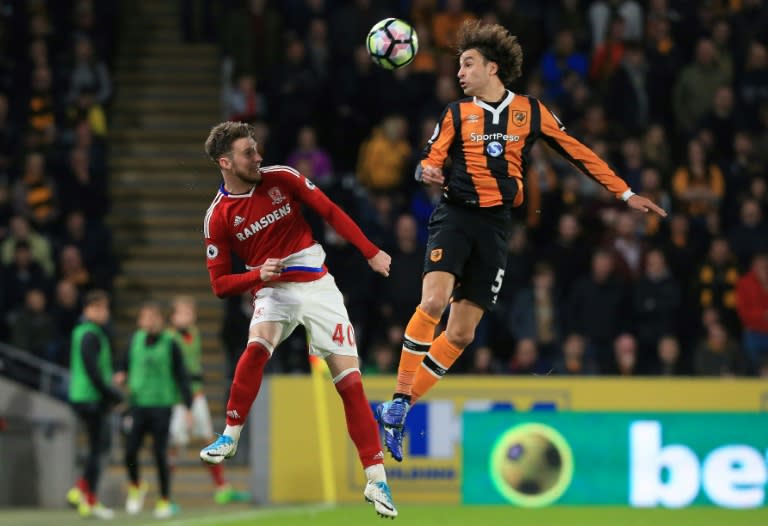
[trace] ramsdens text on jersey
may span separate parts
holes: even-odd
[[[291,208],[290,203],[286,203],[285,205],[269,213],[247,226],[241,231],[236,233],[236,238],[241,241],[245,240],[269,225],[285,217],[291,213]]]

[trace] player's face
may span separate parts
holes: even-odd
[[[460,67],[457,75],[459,80],[460,85],[465,94],[469,96],[474,96],[482,93],[489,83],[492,73],[491,69],[496,68],[496,64],[486,60],[477,49],[470,49],[463,52],[460,57],[459,62]]]
[[[237,139],[233,144],[231,158],[231,169],[233,174],[242,181],[249,184],[258,184],[262,178],[260,168],[261,163],[263,159],[258,153],[256,141],[249,137]]]
[[[153,307],[145,307],[139,310],[137,324],[139,329],[146,331],[151,334],[158,334],[163,328],[164,322],[162,313]]]
[[[187,328],[195,324],[196,316],[195,309],[192,305],[185,303],[180,303],[176,305],[171,317],[171,323],[178,328]]]

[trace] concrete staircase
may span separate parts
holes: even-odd
[[[122,1],[121,37],[114,81],[116,92],[112,113],[110,160],[112,212],[108,218],[122,270],[115,284],[115,318],[118,349],[125,350],[134,327],[138,305],[148,299],[166,301],[176,294],[189,294],[197,298],[204,349],[204,377],[216,429],[223,424],[225,389],[225,358],[219,338],[224,305],[211,293],[206,270],[202,234],[202,219],[218,187],[219,177],[214,165],[204,157],[203,143],[211,126],[220,120],[220,69],[216,46],[208,44],[183,44],[180,37],[178,2],[149,0]],[[211,486],[206,472],[193,454],[181,460],[174,479],[174,497],[181,505],[210,503]],[[232,467],[229,478],[241,488],[247,488],[247,467]],[[118,465],[109,470],[124,480],[126,475]],[[154,470],[147,464],[145,479],[154,480]]]

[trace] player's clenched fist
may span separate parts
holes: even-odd
[[[276,278],[277,278],[285,267],[285,265],[280,259],[274,258],[268,258],[265,262],[260,269],[260,276],[262,281],[267,282]]]
[[[369,259],[368,258],[368,263],[373,270],[378,273],[388,278],[391,262],[391,256],[381,249],[376,255]]]
[[[441,168],[427,165],[422,168],[422,181],[426,184],[433,184],[444,185],[445,179]]]

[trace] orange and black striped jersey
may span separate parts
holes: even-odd
[[[424,151],[416,176],[420,180],[421,169],[426,166],[443,167],[447,157],[451,156],[452,164],[450,170],[445,173],[444,200],[467,206],[487,208],[507,204],[518,207],[523,201],[523,182],[526,171],[527,155],[536,140],[542,139],[561,155],[584,173],[620,197],[629,187],[611,168],[590,149],[568,134],[559,119],[543,104],[535,98],[509,92],[497,107],[476,98],[466,98],[450,103],[445,109]]]

